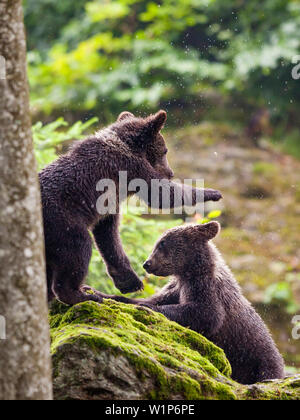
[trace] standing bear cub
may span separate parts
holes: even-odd
[[[179,198],[184,205],[187,191],[191,193],[193,206],[200,200],[209,201],[218,201],[222,195],[216,190],[200,190],[171,182],[173,173],[167,162],[167,148],[163,137],[160,132],[166,121],[167,115],[163,110],[146,118],[136,118],[133,114],[125,112],[120,115],[116,123],[88,138],[79,142],[66,154],[40,172],[40,179],[43,213],[47,271],[48,297],[50,302],[55,296],[64,303],[72,305],[86,300],[103,301],[100,296],[88,294],[82,285],[87,274],[92,251],[92,242],[89,231],[93,234],[98,249],[106,263],[108,272],[118,289],[124,293],[133,292],[143,288],[143,283],[134,272],[122,247],[118,230],[119,226],[119,206],[131,193],[127,193],[129,183],[134,180],[142,180],[148,188],[146,192],[141,190],[136,192],[148,205],[153,206],[153,202],[159,208],[163,208],[168,201],[164,199],[168,193],[170,209],[175,207]],[[99,213],[97,204],[100,194],[97,190],[99,182],[104,179],[112,181],[116,187],[115,212]],[[127,173],[126,193],[119,191],[120,173]],[[162,180],[162,185],[153,201],[152,186],[152,180]],[[102,194],[107,194],[107,189]]]
[[[252,384],[264,380],[284,377],[284,365],[283,360],[265,324],[248,301],[244,297],[233,275],[215,246],[210,241],[218,234],[220,227],[216,221],[203,225],[192,225],[175,228],[169,231],[159,240],[152,254],[144,266],[149,273],[159,276],[166,276],[175,275],[174,279],[156,295],[151,298],[137,300],[114,296],[109,297],[125,303],[133,303],[145,306],[163,314],[168,318],[203,335],[223,349],[232,367],[232,375],[233,379],[243,384]]]

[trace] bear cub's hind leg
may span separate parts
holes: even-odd
[[[89,263],[91,258],[92,250],[91,240],[88,232],[73,229],[73,237],[70,230],[68,236],[64,238],[64,245],[59,255],[55,257],[56,266],[53,277],[53,284],[52,289],[58,300],[67,305],[74,305],[81,302],[88,301],[103,302],[102,296],[89,294],[84,291],[83,284],[88,272]]]

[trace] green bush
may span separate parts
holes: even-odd
[[[294,314],[299,310],[299,305],[295,302],[294,295],[292,288],[290,283],[286,281],[282,281],[271,285],[267,288],[265,292],[264,303],[267,304],[282,305],[283,309],[287,311],[287,313]]]
[[[52,123],[44,125],[41,121],[37,123],[32,127],[35,150],[35,154],[38,164],[39,171],[58,157],[58,153],[62,151],[64,144],[76,139],[78,140],[84,138],[84,132],[99,120],[94,118],[84,123],[80,121],[77,122],[70,127],[68,123],[62,118],[60,118]]]
[[[25,15],[30,49],[29,58],[29,71],[33,109],[50,113],[54,110],[84,111],[101,112],[104,120],[109,120],[113,114],[126,108],[133,111],[153,110],[160,106],[192,107],[199,108],[212,90],[228,96],[237,104],[243,103],[253,107],[266,106],[271,110],[274,120],[286,123],[287,115],[297,121],[296,110],[300,102],[299,81],[293,80],[291,73],[293,67],[292,58],[300,54],[300,38],[296,36],[300,29],[300,3],[292,0],[266,0],[262,3],[257,0],[242,1],[200,0],[166,0],[162,2],[154,2],[150,0],[100,0],[55,2],[51,0],[27,0],[25,4]],[[50,28],[50,35],[44,32]],[[42,18],[43,26],[38,23]]]

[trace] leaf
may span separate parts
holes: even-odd
[[[221,216],[222,212],[221,210],[214,210],[210,212],[207,216],[208,219],[213,219],[217,218]]]

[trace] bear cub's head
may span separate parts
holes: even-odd
[[[210,247],[208,243],[210,240],[217,236],[220,230],[220,224],[217,222],[210,222],[202,225],[191,225],[173,228],[164,234],[157,243],[151,255],[144,265],[145,270],[150,274],[163,277],[174,275],[183,275],[188,267],[194,264],[201,265],[204,269],[206,264],[210,264]]]
[[[167,156],[168,150],[164,138],[160,132],[164,126],[167,119],[167,115],[165,111],[159,111],[159,112],[146,118],[138,118],[129,112],[125,112],[121,113],[116,123],[111,126],[111,129],[115,131],[120,139],[129,146],[132,151],[145,157],[154,169],[163,177],[169,179],[173,178],[174,174],[168,163]]]

